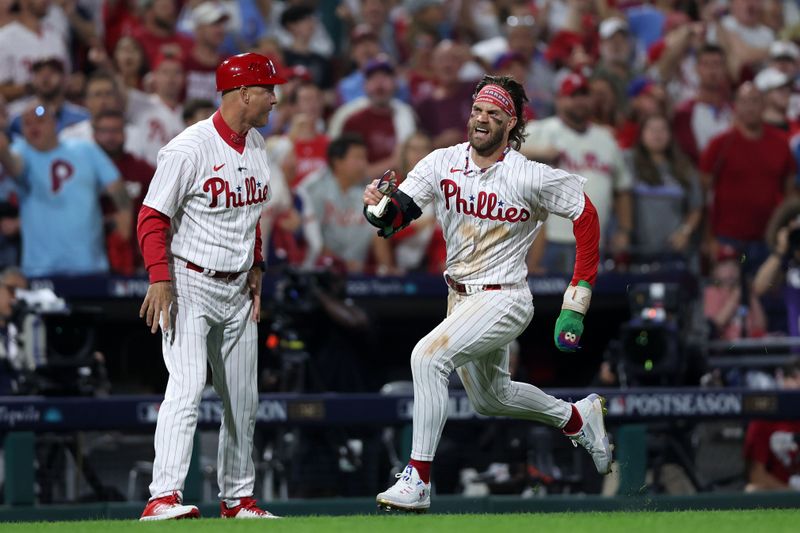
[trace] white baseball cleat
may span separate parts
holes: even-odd
[[[196,506],[190,505],[183,505],[181,497],[178,492],[173,492],[172,494],[155,499],[149,501],[140,517],[140,521],[149,521],[179,519],[199,518],[200,514],[199,510]]]
[[[574,404],[579,412],[583,421],[583,425],[577,434],[565,434],[571,439],[574,446],[581,445],[589,452],[599,473],[605,475],[611,471],[612,457],[612,451],[604,424],[603,417],[605,413],[604,399],[598,395],[593,393]]]
[[[392,487],[377,495],[376,500],[379,508],[386,511],[397,510],[411,512],[426,512],[430,506],[430,483],[424,483],[420,478],[418,471],[410,463],[403,472],[396,474],[398,480]]]
[[[223,500],[221,503],[221,518],[244,519],[279,519],[280,517],[258,507],[256,500],[252,497],[240,498],[240,503],[230,509]]]

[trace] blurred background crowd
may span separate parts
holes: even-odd
[[[800,94],[795,88],[800,64],[800,11],[795,2],[778,0],[503,0],[498,2],[445,0],[239,1],[119,0],[4,0],[0,9],[0,123],[11,149],[26,160],[26,175],[16,181],[4,167],[0,187],[0,261],[33,276],[111,272],[128,275],[143,272],[133,225],[161,147],[187,126],[210,115],[218,103],[213,72],[223,57],[253,50],[272,57],[290,83],[278,88],[279,102],[262,134],[269,140],[273,197],[263,219],[268,264],[314,267],[328,259],[350,273],[387,274],[443,271],[444,243],[431,211],[393,240],[381,241],[361,217],[360,189],[366,181],[394,168],[401,177],[432,149],[465,141],[465,126],[476,81],[484,74],[515,76],[528,93],[526,156],[584,175],[603,228],[603,251],[613,268],[649,261],[680,261],[709,276],[724,257],[743,256],[740,266],[751,275],[779,247],[778,230],[793,222],[794,209],[768,232],[776,208],[795,194]],[[531,273],[565,273],[571,270],[575,244],[568,221],[550,220],[528,259]],[[712,300],[715,316],[725,309],[729,294],[722,291]],[[729,335],[734,331],[723,315],[714,321]],[[751,332],[766,329],[756,314],[750,320]],[[28,183],[48,183],[45,199]],[[53,150],[64,150],[63,158],[46,157]]]

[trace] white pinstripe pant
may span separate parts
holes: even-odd
[[[508,345],[525,330],[534,315],[530,290],[526,287],[518,289],[479,292],[469,295],[462,295],[450,289],[448,299],[448,316],[433,330],[416,344],[411,356],[414,391],[412,459],[432,462],[447,417],[448,397],[448,376],[456,368],[471,402],[478,413],[493,416],[505,416],[537,421],[556,427],[563,427],[571,415],[571,404],[543,392],[531,384],[510,381]]]
[[[182,490],[188,470],[198,414],[198,407],[206,380],[207,361],[211,365],[214,388],[222,399],[224,409],[219,436],[218,481],[221,499],[235,499],[252,495],[255,478],[252,447],[255,418],[258,406],[257,375],[257,325],[250,319],[252,304],[244,273],[231,282],[212,278],[187,269],[178,260],[173,273],[176,301],[171,310],[173,331],[163,336],[162,347],[169,378],[163,402],[159,410],[154,442],[155,456],[150,494],[155,498]]]

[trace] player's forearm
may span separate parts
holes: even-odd
[[[585,204],[582,214],[573,222],[573,232],[576,242],[576,257],[573,276],[570,284],[575,285],[582,280],[593,286],[596,279],[599,262],[599,252],[600,232],[599,219],[596,210],[588,196],[584,194]]]
[[[151,284],[161,281],[167,281],[171,279],[169,271],[166,242],[171,220],[164,214],[147,206],[142,206],[138,217],[137,232],[138,240],[146,268],[148,272]]]
[[[260,217],[256,224],[255,231],[254,254],[254,258],[253,267],[263,268],[264,264],[263,251],[263,245],[261,227],[261,222]]]

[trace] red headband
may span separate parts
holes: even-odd
[[[495,84],[491,84],[483,87],[478,93],[474,101],[475,103],[484,102],[494,104],[510,116],[516,116],[515,107],[513,100],[509,92],[501,86]]]

